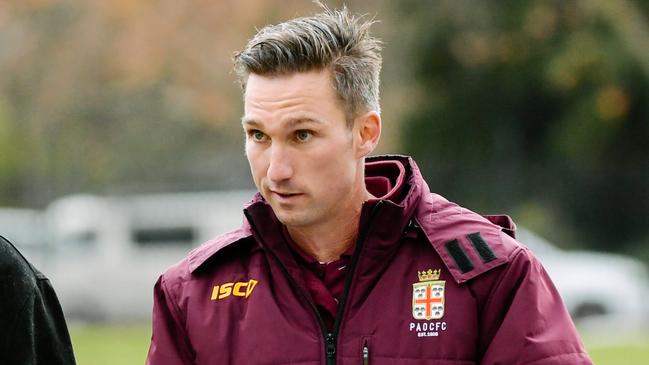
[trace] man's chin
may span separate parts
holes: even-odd
[[[310,225],[311,221],[306,217],[302,214],[295,212],[284,212],[275,210],[275,213],[279,221],[286,226],[297,227],[302,227]]]
[[[287,226],[294,226],[292,227],[298,226],[302,226],[303,224],[302,220],[297,218],[298,217],[282,215],[280,214],[281,215],[277,215],[278,220],[284,225]]]

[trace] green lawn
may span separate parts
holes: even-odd
[[[585,334],[583,338],[588,351],[594,363],[598,365],[614,365],[618,364],[631,365],[642,365],[649,364],[649,332],[643,332],[645,333],[620,335],[615,333],[597,334]]]
[[[150,325],[93,325],[87,326],[73,325],[70,329],[78,365],[142,365],[145,359],[150,337]],[[649,332],[633,335],[626,335],[621,338],[613,334],[609,334],[614,338],[606,338],[601,335],[584,335],[586,346],[595,364],[600,365],[642,365],[649,364]]]
[[[125,365],[140,365],[144,364],[149,344],[151,331],[149,324],[145,325],[71,325],[70,330],[74,350],[78,365],[112,365],[116,364]]]

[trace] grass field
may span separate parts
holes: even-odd
[[[88,326],[72,325],[70,329],[78,365],[143,365],[147,353],[150,336],[150,330],[149,325],[92,325]],[[589,353],[596,365],[644,365],[649,364],[649,332],[641,334],[627,335],[621,337],[611,333],[609,338],[594,334],[585,334],[584,339]]]
[[[74,350],[78,365],[111,365],[115,364],[126,365],[140,365],[144,364],[149,345],[151,331],[149,325],[71,325],[70,330]]]

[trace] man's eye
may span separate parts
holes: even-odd
[[[305,142],[309,140],[312,136],[312,133],[309,131],[305,130],[301,130],[296,132],[296,136],[297,140],[301,142]]]
[[[263,141],[265,138],[265,134],[262,132],[258,130],[254,130],[249,132],[250,137],[255,141]]]

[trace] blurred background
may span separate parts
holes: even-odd
[[[148,344],[152,286],[160,272],[207,238],[240,223],[239,208],[253,188],[243,150],[241,91],[231,70],[231,56],[262,26],[319,11],[312,1],[102,0],[5,0],[0,3],[0,233],[14,242],[53,282],[69,319],[79,364],[143,364]],[[649,248],[649,3],[643,0],[391,1],[325,1],[334,8],[346,3],[351,10],[380,20],[372,29],[385,43],[382,83],[383,138],[378,153],[402,153],[414,156],[433,191],[481,213],[508,213],[523,227],[521,240],[539,255],[555,281],[597,364],[644,363],[649,360],[648,282]]]

